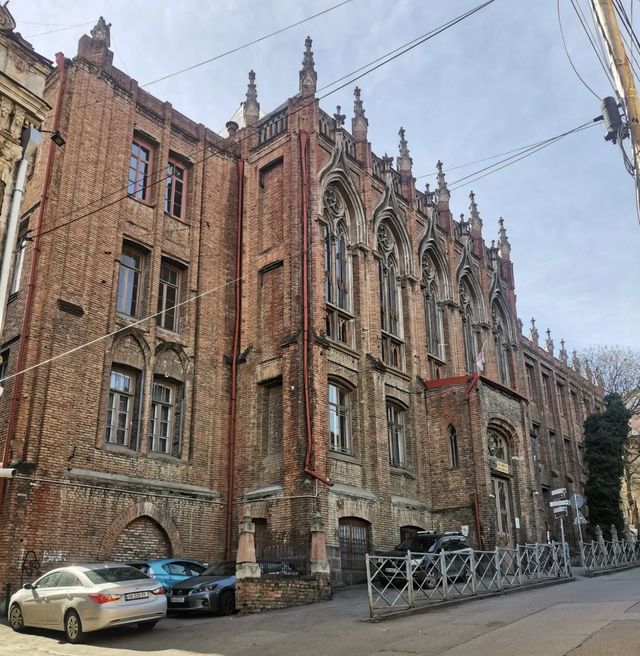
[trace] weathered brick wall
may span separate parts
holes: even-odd
[[[328,575],[316,575],[312,577],[287,577],[265,576],[253,579],[241,579],[237,581],[235,593],[236,607],[241,613],[252,613],[309,604],[331,599],[331,588]]]

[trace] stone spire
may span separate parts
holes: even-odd
[[[550,329],[547,329],[546,334],[547,336],[545,342],[545,347],[548,353],[552,355],[554,354],[554,343],[551,337],[551,333]]]
[[[510,260],[510,256],[511,248],[504,225],[504,219],[500,216],[499,223],[499,236],[498,243],[499,253],[503,260]]]
[[[448,208],[448,202],[450,198],[450,193],[446,184],[445,175],[443,171],[443,163],[439,160],[436,165],[437,169],[437,181],[436,200],[438,203],[442,201],[446,203]]]
[[[593,373],[588,359],[584,357],[584,375],[587,380],[591,383],[593,382]]]
[[[367,140],[368,120],[365,115],[365,111],[363,107],[363,102],[361,98],[361,91],[359,87],[355,87],[354,92],[354,117],[352,120],[352,135],[358,140]]]
[[[535,322],[535,318],[532,317],[530,324],[529,339],[536,346],[538,346],[539,340],[539,333],[536,327]]]
[[[333,115],[336,122],[336,129],[342,129],[344,125],[346,117],[346,115],[342,114],[341,111],[341,106],[337,105],[336,109],[336,113]]]
[[[559,358],[563,363],[566,367],[568,364],[568,356],[567,352],[565,348],[565,343],[564,339],[561,339],[560,342]]]
[[[312,40],[308,35],[305,41],[305,50],[303,58],[302,67],[299,73],[299,90],[303,95],[308,96],[314,95],[316,91],[317,79],[317,75],[314,64],[313,53],[311,49],[312,44]]]
[[[405,136],[405,131],[403,127],[401,127],[398,134],[400,138],[399,145],[399,156],[397,159],[397,165],[398,171],[402,174],[411,174],[412,164],[412,159],[410,155],[407,142]]]
[[[260,105],[258,101],[257,90],[255,82],[255,73],[252,69],[249,73],[249,80],[247,88],[246,97],[243,107],[243,112],[245,124],[247,126],[253,126],[258,122],[260,113]]]
[[[580,373],[581,369],[580,361],[576,351],[575,348],[572,352],[572,369],[578,373]]]
[[[106,49],[110,47],[110,31],[111,23],[107,24],[101,15],[95,26],[90,31],[92,39],[96,41],[101,41],[105,42]]]

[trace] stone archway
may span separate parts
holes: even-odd
[[[166,556],[180,554],[182,548],[180,534],[175,524],[169,514],[152,503],[147,501],[140,501],[131,505],[114,520],[104,534],[99,548],[98,559],[103,560],[114,558],[116,554],[129,552],[136,545],[127,546],[126,540],[138,541],[143,540],[140,544],[139,555],[133,557],[150,557],[144,555],[144,541],[148,541],[148,551],[156,551],[166,548]]]
[[[117,538],[108,557],[112,560],[119,561],[145,560],[172,557],[172,547],[167,534],[155,520],[147,516],[141,516],[126,525]]]

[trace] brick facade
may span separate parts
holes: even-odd
[[[403,131],[396,168],[372,152],[358,90],[351,134],[343,126],[344,117],[326,115],[315,98],[315,71],[308,41],[298,94],[260,120],[252,78],[244,107],[245,125],[225,139],[181,115],[113,66],[107,28],[81,38],[77,56],[69,63],[62,112],[66,148],[55,156],[43,241],[26,365],[32,365],[109,333],[108,337],[26,374],[10,454],[22,477],[11,483],[2,510],[0,582],[16,584],[25,550],[61,552],[61,559],[147,557],[162,551],[213,561],[225,555],[226,508],[232,509],[232,527],[246,514],[262,520],[263,535],[306,535],[317,510],[324,519],[333,578],[348,580],[366,550],[397,544],[401,527],[454,530],[467,525],[472,541],[490,546],[500,539],[528,541],[545,537],[544,494],[549,485],[582,489],[580,413],[599,407],[600,392],[587,375],[520,334],[508,237],[501,224],[497,246],[486,246],[474,197],[469,220],[453,221],[443,170],[436,192],[416,190]],[[106,439],[111,371],[129,376],[137,388],[131,399],[138,440],[122,446]],[[159,453],[148,438],[154,423],[154,381],[180,391],[180,430],[170,453]],[[179,299],[198,298],[181,306],[175,331],[163,330],[154,314],[159,306],[162,264],[168,262],[179,274]],[[123,247],[139,254],[138,307],[134,317],[116,312]],[[125,197],[132,139],[151,150],[152,179],[147,198]],[[565,406],[529,391],[525,363],[575,394],[580,404],[571,418],[562,414]],[[349,449],[330,449],[329,385],[342,389],[348,398]],[[327,302],[326,249],[334,253],[340,229],[346,238],[340,287],[349,297],[343,308]],[[181,218],[164,211],[164,173],[169,160],[180,162],[187,174]],[[233,478],[229,469],[231,369],[235,313],[240,310]],[[25,287],[11,300],[3,344],[18,341]],[[494,478],[505,482],[508,524],[498,537]],[[242,287],[235,288],[237,211],[242,210]],[[29,187],[25,207],[34,207],[42,192],[41,161]],[[396,272],[389,308],[381,312],[380,279]],[[10,381],[0,404],[0,434],[6,435],[6,399],[12,395]],[[481,377],[469,365],[482,347],[486,363]],[[55,230],[83,210],[105,206],[94,214]],[[394,464],[390,465],[389,430],[399,434]],[[310,326],[305,366],[303,314],[307,307]],[[438,288],[433,316],[426,312],[430,290]],[[53,73],[46,93],[53,100],[58,77]],[[556,431],[556,451],[540,445]],[[452,429],[458,442],[454,463],[450,451]],[[504,440],[506,452],[496,458],[497,436]],[[303,272],[308,265],[308,295],[304,295]],[[244,176],[239,182],[236,163],[244,162]],[[310,243],[304,249],[305,212]],[[309,402],[305,404],[305,374],[308,378]],[[336,233],[324,240],[327,225]],[[339,319],[346,333],[337,337]]]

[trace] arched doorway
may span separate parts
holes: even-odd
[[[491,477],[492,494],[494,505],[494,515],[496,535],[496,547],[512,547],[514,543],[514,525],[511,490],[510,449],[509,439],[499,431],[490,429],[489,432],[488,447],[492,472]]]
[[[125,526],[117,538],[110,555],[112,560],[117,561],[143,560],[168,557],[173,555],[170,541],[166,533],[156,521],[148,516],[140,516]]]
[[[366,555],[370,550],[370,523],[365,520],[355,517],[344,517],[339,520],[339,535],[342,579],[345,584],[349,585],[366,580]]]

